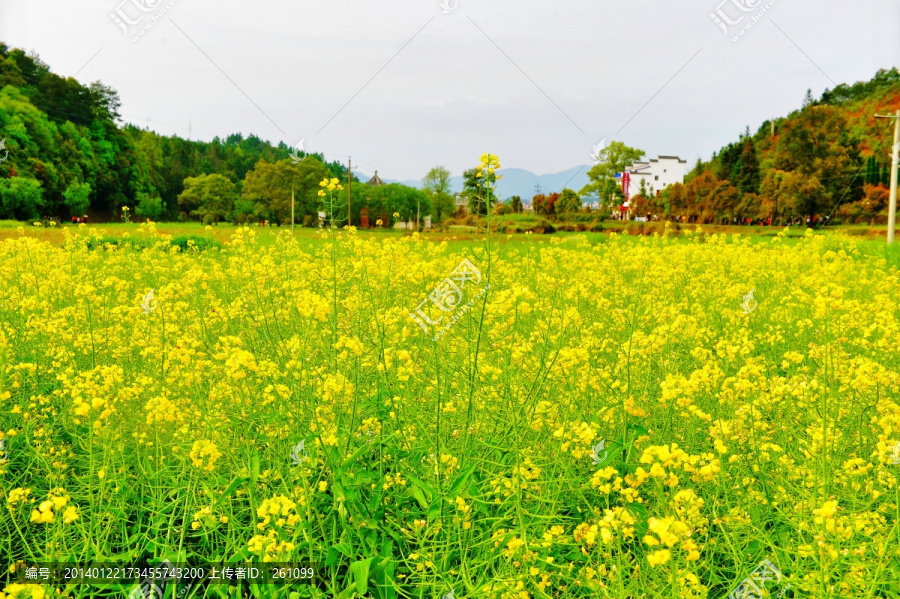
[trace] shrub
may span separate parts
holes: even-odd
[[[556,232],[557,229],[548,221],[544,219],[540,219],[531,229],[535,233],[548,234]]]
[[[105,247],[112,246],[119,248],[139,249],[139,250],[152,248],[155,244],[155,240],[139,237],[119,237],[107,235],[99,238],[86,238],[85,245],[88,249],[93,250],[101,249]]]
[[[160,197],[151,197],[145,193],[139,193],[137,196],[138,203],[135,209],[136,216],[156,221],[161,217],[164,212],[164,206]]]
[[[85,183],[73,183],[68,186],[63,195],[65,204],[69,209],[71,215],[79,217],[85,215],[89,207],[90,201],[89,197],[91,193],[91,188],[89,184]]]
[[[213,238],[193,235],[180,235],[175,237],[170,241],[171,245],[179,247],[184,251],[191,249],[198,251],[203,251],[211,249],[220,249],[223,245]]]

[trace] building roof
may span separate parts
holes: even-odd
[[[376,169],[374,175],[367,183],[369,185],[375,186],[379,185],[383,185],[385,184],[383,180],[378,176],[377,171]]]
[[[682,160],[676,156],[664,156],[660,155],[657,159],[652,159],[652,158],[647,161],[636,161],[631,164],[630,167],[640,166],[642,168],[646,168],[652,163],[659,163],[660,160],[675,160],[682,164],[686,164],[686,160]]]

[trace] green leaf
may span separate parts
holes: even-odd
[[[629,424],[627,428],[635,432],[636,433],[635,438],[649,434],[648,429],[640,425],[632,423],[633,424]]]
[[[410,484],[407,489],[407,493],[415,499],[423,509],[427,509],[428,503],[422,490],[415,484]]]
[[[342,541],[331,546],[336,550],[345,556],[349,558],[353,556],[352,548],[349,543],[345,541]]]
[[[369,512],[375,512],[383,499],[384,493],[380,491],[375,491],[371,496],[366,507]]]
[[[344,468],[353,462],[360,456],[368,450],[373,450],[375,445],[367,443],[363,443],[359,448],[357,448],[353,454],[341,463],[341,467]]]
[[[436,519],[440,517],[442,509],[442,502],[441,498],[436,498],[429,507],[427,513],[427,518],[432,519]]]
[[[408,474],[407,477],[408,481],[412,482],[414,486],[418,488],[425,495],[426,501],[423,507],[426,507],[432,500],[435,495],[434,490],[428,485],[422,481]]]
[[[254,448],[251,454],[250,464],[250,468],[251,480],[254,486],[259,476],[260,470],[260,462],[258,450]]]
[[[332,483],[332,494],[335,500],[342,498],[346,501],[347,495],[342,484],[336,481]]]
[[[239,486],[249,479],[241,477],[236,477],[229,485],[221,495],[218,500],[213,503],[213,507],[217,506],[220,503],[233,494]]]
[[[616,461],[617,461],[619,454],[623,453],[626,446],[616,441],[609,441],[609,447],[607,456],[597,464],[594,466],[597,468],[603,468]]]
[[[385,599],[396,599],[398,596],[394,588],[396,562],[391,559],[379,575],[377,579],[379,589],[380,589]]]
[[[251,555],[248,549],[245,547],[240,550],[227,560],[227,563],[231,563],[239,561],[246,561],[250,559]]]
[[[369,572],[371,563],[376,558],[372,557],[365,560],[355,562],[351,564],[348,570],[348,574],[353,578],[356,590],[357,593],[361,595],[366,593],[368,589]]]
[[[472,463],[472,465],[464,469],[452,484],[447,493],[448,496],[455,498],[463,487],[468,481],[476,469],[476,465]]]

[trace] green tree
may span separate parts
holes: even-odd
[[[815,102],[811,89],[807,89],[803,102],[803,108],[813,105]]]
[[[427,195],[423,192],[415,188],[398,183],[379,186],[384,207],[389,214],[399,213],[401,220],[408,221],[415,220],[417,212],[424,214],[429,213],[432,208]]]
[[[613,178],[609,178],[602,182],[602,185],[597,192],[600,204],[609,207],[615,207],[620,205],[624,202],[625,198],[621,183],[617,180]]]
[[[254,211],[259,217],[278,223],[291,221],[291,195],[293,190],[295,200],[295,219],[300,220],[307,215],[315,217],[322,208],[318,194],[320,181],[328,176],[328,171],[317,158],[311,156],[296,165],[289,160],[283,160],[273,163],[261,159],[247,175],[243,184],[241,199],[254,202]],[[339,212],[335,217],[346,222],[346,214]],[[343,208],[347,203],[338,203],[338,209]]]
[[[863,196],[863,177],[858,176],[864,165],[859,152],[859,140],[853,130],[846,111],[827,105],[815,105],[807,108],[783,124],[767,176],[771,176],[774,171],[796,172],[808,178],[816,178],[825,191],[825,196],[809,205],[809,215],[826,211],[839,199],[847,203],[858,202]]]
[[[423,179],[423,190],[427,197],[432,207],[432,215],[437,224],[454,213],[455,209],[455,203],[451,191],[450,180],[451,172],[440,165],[431,169]]]
[[[522,213],[524,209],[523,203],[521,199],[518,195],[514,195],[510,200],[510,205],[514,213]]]
[[[182,210],[205,221],[217,222],[221,219],[227,217],[232,212],[237,195],[235,186],[230,180],[218,174],[194,176],[184,179],[184,190],[178,197],[178,203]]]
[[[254,213],[254,202],[241,198],[240,198],[235,201],[234,210],[231,218],[239,224],[243,224],[247,222]],[[298,221],[302,222],[303,218],[301,217]]]
[[[830,208],[828,193],[817,177],[803,175],[797,172],[774,170],[768,172],[761,185],[761,195],[770,198],[775,204],[775,216],[780,220],[781,216],[794,217],[805,217],[823,213]]]
[[[874,156],[870,155],[867,159],[865,168],[864,183],[870,185],[877,185],[881,180],[878,164]]]
[[[577,193],[570,189],[566,188],[561,191],[555,206],[557,214],[577,212],[581,210],[583,206],[582,200]]]
[[[590,182],[579,191],[582,196],[596,193],[601,197],[601,201],[612,199],[613,192],[611,192],[610,181],[616,185],[615,175],[624,171],[627,166],[640,159],[644,154],[643,150],[629,147],[622,142],[613,141],[598,154],[599,161],[587,172]]]
[[[73,183],[67,187],[64,193],[64,203],[69,209],[70,215],[80,217],[86,214],[90,204],[91,186],[87,183]]]
[[[41,183],[35,179],[19,177],[14,177],[9,179],[0,179],[0,218],[18,220],[34,220],[40,218],[40,213],[44,206],[44,202],[42,194]]]
[[[732,180],[737,188],[741,193],[758,193],[760,182],[760,171],[755,142],[748,135],[744,140],[740,157],[740,161],[735,174]]]
[[[137,205],[135,209],[135,214],[139,217],[153,221],[158,221],[163,214],[165,208],[161,198],[157,196],[152,196],[147,193],[141,192],[136,195]]]

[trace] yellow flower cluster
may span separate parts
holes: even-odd
[[[0,599],[45,599],[49,596],[47,592],[42,586],[33,583],[29,584],[24,584],[14,583],[7,586],[0,594]]]
[[[339,179],[335,178],[330,179],[326,178],[319,183],[319,186],[323,188],[318,191],[319,196],[326,196],[326,190],[329,191],[342,190],[343,188],[341,184]]]
[[[248,545],[248,550],[252,553],[259,555],[261,554],[264,562],[288,562],[296,545],[291,542],[279,539],[276,532],[271,529],[267,535],[256,535],[249,540]]]
[[[56,513],[68,504],[71,498],[61,487],[50,491],[47,500],[40,503],[37,509],[32,510],[30,520],[32,522],[45,524],[54,522],[56,518]],[[77,509],[73,506],[69,505],[62,514],[64,524],[71,523],[78,519],[79,515]]]
[[[554,437],[565,439],[559,449],[564,453],[568,452],[572,447],[572,456],[577,459],[591,455],[592,444],[596,443],[599,439],[597,438],[598,432],[596,424],[590,424],[586,422],[581,422],[577,424],[573,423],[559,427],[554,433]]]
[[[268,526],[273,525],[277,527],[289,526],[293,526],[301,519],[295,510],[297,504],[284,495],[279,494],[267,499],[257,508],[257,515],[261,521],[256,525],[260,530],[264,530]]]
[[[221,515],[218,519],[213,515],[211,506],[204,506],[193,514],[193,520],[191,527],[194,531],[202,527],[200,526],[215,526],[217,522],[225,524],[229,519],[226,515]]]
[[[464,530],[468,530],[472,527],[471,518],[471,506],[466,502],[464,498],[458,496],[455,500],[455,508],[458,515],[453,519],[456,523],[461,525]]]
[[[196,440],[191,449],[189,456],[194,466],[202,469],[208,472],[212,471],[215,467],[215,463],[222,455],[213,441],[207,440]]]
[[[14,512],[17,506],[20,504],[26,503],[31,492],[31,488],[17,488],[10,491],[6,501],[9,512]]]
[[[500,168],[499,156],[493,154],[485,153],[480,157],[479,164],[476,170],[476,176],[481,177],[485,171],[488,175],[494,175],[495,170]],[[494,178],[499,179],[503,177],[498,175]]]

